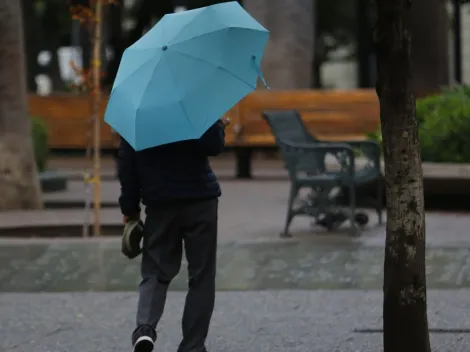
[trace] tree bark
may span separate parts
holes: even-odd
[[[429,352],[430,348],[427,315],[427,305],[425,267],[425,221],[422,172],[417,121],[416,117],[415,98],[412,92],[411,61],[410,14],[411,0],[376,0],[378,15],[374,37],[377,48],[377,93],[380,103],[380,115],[384,147],[387,217],[384,271],[384,303],[383,307],[384,341],[384,352]]]
[[[42,207],[40,188],[34,156],[31,134],[31,124],[28,116],[24,50],[23,43],[22,15],[19,1],[0,0],[0,133],[0,211],[19,209],[38,209]]]
[[[36,17],[34,6],[34,0],[22,0],[22,8],[24,28],[24,33],[26,57],[27,77],[27,85],[28,91],[35,93],[37,92],[36,76],[39,70],[38,60],[39,48],[37,37],[37,33],[39,29],[37,15]]]
[[[244,0],[244,6],[247,11],[270,31],[270,38],[265,51],[262,68],[268,84],[274,89],[309,89],[312,85],[312,63],[314,47],[314,25],[313,20],[314,2],[310,0]]]

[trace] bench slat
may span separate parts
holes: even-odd
[[[281,109],[294,109],[298,110],[310,131],[320,139],[335,141],[347,139],[365,139],[365,134],[375,130],[379,125],[379,110],[378,101],[374,90],[328,91],[303,90],[293,91],[261,91],[250,94],[226,114],[231,117],[232,123],[226,130],[226,144],[233,147],[242,146],[274,146],[274,139],[268,126],[262,119],[262,112],[266,110]],[[48,96],[29,95],[29,111],[31,115],[42,117],[48,126],[50,147],[57,149],[79,149],[86,148],[91,127],[89,123],[90,110],[88,96],[72,94],[56,94]],[[101,143],[104,148],[110,148],[115,145],[116,139],[109,126],[103,122],[101,132]],[[107,97],[103,96],[100,109],[101,116],[103,117],[107,102]],[[242,134],[238,134],[236,129],[242,126]]]

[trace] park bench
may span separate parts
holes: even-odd
[[[316,90],[266,91],[254,91],[225,114],[231,118],[231,123],[226,132],[226,146],[236,154],[236,175],[240,178],[250,178],[252,174],[252,155],[259,150],[276,150],[275,140],[268,125],[262,118],[263,110],[287,110],[294,109],[299,112],[308,129],[314,131],[316,136],[323,140],[333,141],[344,140],[364,140],[366,134],[376,130],[379,125],[379,108],[375,90],[327,91]],[[48,96],[29,95],[29,111],[31,115],[42,117],[47,125],[49,134],[49,147],[55,151],[64,151],[83,150],[89,145],[91,128],[89,121],[90,103],[86,95],[67,93]],[[101,129],[101,146],[103,150],[115,148],[117,139],[108,125],[103,123]],[[103,96],[100,109],[103,115],[106,107],[107,97]]]
[[[29,112],[31,116],[37,116],[43,119],[48,129],[49,147],[53,150],[64,150],[69,151],[86,149],[92,138],[89,136],[92,131],[92,125],[90,121],[90,101],[86,95],[72,94],[63,93],[65,94],[55,94],[48,96],[42,96],[31,94],[28,97],[28,102]],[[101,126],[101,145],[103,149],[111,149],[116,147],[116,140],[111,128],[104,122]],[[103,98],[100,108],[101,115],[103,117],[107,102],[107,97]]]
[[[356,212],[356,188],[362,184],[377,181],[377,197],[372,202],[378,216],[378,221],[382,224],[382,191],[380,158],[381,152],[380,147],[376,142],[367,141],[322,142],[308,132],[299,114],[295,110],[287,111],[266,111],[263,116],[270,128],[281,153],[291,182],[285,226],[281,236],[290,238],[289,227],[294,217],[298,215],[306,215],[316,218],[316,223],[332,230],[340,226],[345,220],[349,220],[351,234],[356,234],[359,226],[365,225],[368,220],[367,215]],[[337,190],[344,187],[348,190],[349,206],[344,209],[339,206],[336,200]],[[362,167],[358,168],[356,162],[356,154],[361,156],[367,160]],[[304,199],[296,202],[300,192],[304,188],[308,189],[309,193]],[[329,155],[336,163],[336,169],[331,161],[326,160]]]
[[[306,127],[322,140],[330,141],[353,140],[366,140],[366,134],[375,131],[379,126],[379,105],[375,91],[370,89],[345,91],[297,90],[291,91],[271,90],[257,91],[249,95],[227,113],[232,122],[226,131],[226,146],[234,150],[236,157],[236,173],[238,178],[252,178],[252,159],[254,152],[261,150],[274,150],[276,146],[275,139],[269,127],[262,117],[264,110],[296,110],[301,116]]]

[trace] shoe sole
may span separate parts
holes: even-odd
[[[141,336],[143,337],[138,338],[134,346],[133,352],[149,352],[153,351],[154,343],[152,339],[150,337],[146,336]]]

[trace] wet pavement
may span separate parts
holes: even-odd
[[[367,246],[356,243],[338,242],[329,244],[316,241],[299,241],[279,242],[226,243],[219,245],[217,288],[222,291],[298,289],[381,289],[383,268],[383,248],[376,246]],[[20,242],[0,245],[0,292],[65,292],[88,291],[134,291],[139,283],[139,271],[138,260],[130,261],[121,255],[119,239],[111,240],[67,241],[52,241],[25,244]],[[470,249],[464,247],[446,248],[430,247],[427,252],[428,287],[441,289],[470,288]],[[172,286],[173,291],[185,289],[187,278],[185,264]]]
[[[382,333],[360,333],[361,329],[381,329],[382,293],[375,291],[285,291],[219,292],[207,345],[209,352],[382,352]],[[136,293],[111,293],[33,294],[0,294],[0,351],[17,352],[71,352],[98,351],[102,352],[131,351],[130,334],[134,327],[134,317],[136,305]],[[469,326],[468,306],[470,290],[432,291],[429,295],[429,319],[433,352],[467,352],[470,347],[470,334],[464,332]],[[180,292],[170,292],[164,315],[158,330],[157,352],[175,352],[181,337],[181,322],[184,294]]]
[[[382,349],[381,327],[383,247],[372,242],[341,238],[311,237],[287,241],[234,241],[221,243],[219,248],[216,308],[208,341],[209,352],[376,352]],[[36,352],[131,351],[130,334],[133,329],[139,277],[138,261],[129,261],[120,254],[119,239],[103,239],[0,240],[0,352]],[[429,316],[433,352],[467,352],[470,347],[470,317],[467,313],[470,305],[470,284],[469,245],[440,247],[433,244],[427,252],[429,299]],[[156,352],[174,352],[181,337],[181,320],[187,276],[185,266],[172,285],[163,319],[159,326]]]
[[[359,237],[350,237],[344,229],[327,235],[321,229],[312,228],[308,218],[297,218],[292,225],[293,240],[280,239],[278,235],[283,226],[288,188],[288,182],[274,180],[267,182],[223,182],[224,196],[220,200],[217,302],[208,343],[209,352],[376,352],[382,349],[382,334],[359,332],[381,329],[383,257],[386,227],[376,225],[376,216],[371,212],[371,223]],[[129,337],[133,328],[139,278],[138,261],[129,261],[121,255],[119,237],[92,239],[0,239],[0,352],[36,352],[131,351]],[[470,217],[460,214],[429,213],[426,217],[427,239],[427,264],[429,296],[429,317],[433,352],[467,352],[470,348],[470,252]],[[163,320],[159,327],[159,337],[156,352],[174,352],[180,338],[180,327],[187,277],[184,264],[180,274],[173,282]],[[0,214],[0,224],[10,229],[30,223],[61,225],[74,223],[79,225],[83,220],[83,209],[59,209],[42,212]],[[103,223],[120,225],[122,218],[118,209],[106,209],[102,211]],[[104,199],[114,203],[118,188],[116,182],[105,182],[103,186]],[[83,190],[78,182],[69,194],[50,197],[66,200],[83,198]]]

